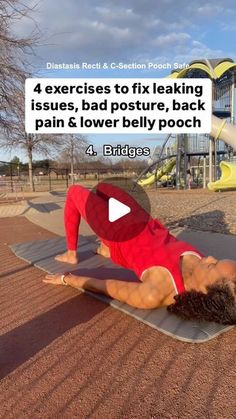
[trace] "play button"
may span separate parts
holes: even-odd
[[[116,242],[127,241],[140,234],[146,226],[150,218],[150,203],[146,193],[142,187],[138,185],[134,188],[135,184],[132,180],[125,178],[118,178],[114,177],[105,179],[99,183],[90,191],[85,207],[85,214],[82,214],[96,235],[101,239]],[[81,199],[78,195],[78,200]]]
[[[108,218],[110,222],[114,222],[123,217],[131,212],[131,208],[114,198],[109,198],[108,211]]]

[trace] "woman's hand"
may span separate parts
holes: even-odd
[[[59,285],[63,285],[62,281],[61,277],[62,279],[62,274],[47,274],[45,278],[44,280],[43,278],[43,282],[48,284]]]
[[[75,288],[80,288],[83,286],[84,280],[88,279],[89,278],[85,277],[76,276],[68,272],[67,272],[63,274],[56,273],[58,274],[47,274],[45,278],[43,281],[44,283],[56,285],[69,285]]]

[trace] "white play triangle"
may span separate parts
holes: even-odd
[[[131,208],[114,198],[109,198],[108,214],[109,222],[113,222],[121,218],[131,212]]]

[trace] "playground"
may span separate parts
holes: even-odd
[[[212,132],[208,135],[178,135],[174,136],[170,134],[165,139],[161,148],[157,153],[154,151],[150,164],[138,177],[139,184],[143,186],[149,186],[155,183],[173,184],[178,189],[191,187],[187,179],[189,174],[192,178],[197,177],[197,186],[199,186],[199,177],[201,186],[204,188],[208,187],[211,191],[231,190],[236,188],[236,168],[235,145],[236,131],[234,126],[235,118],[235,63],[229,59],[215,60],[205,60],[193,61],[187,69],[172,72],[168,77],[172,79],[187,77],[204,77],[208,76],[212,81]],[[197,166],[192,161],[197,158]],[[232,123],[227,125],[228,122]]]

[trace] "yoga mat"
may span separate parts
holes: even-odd
[[[95,250],[99,244],[80,235],[79,246],[79,257],[80,263],[76,266],[55,261],[54,258],[57,254],[63,253],[66,249],[65,239],[62,237],[46,240],[13,245],[9,246],[16,256],[41,269],[49,273],[57,273],[69,271],[79,275],[96,277],[100,279],[116,279],[134,281],[139,281],[132,271],[126,270],[114,264],[111,260],[95,254]],[[152,310],[136,309],[125,304],[105,296],[86,291],[90,295],[100,300],[146,324],[174,338],[185,342],[198,343],[203,343],[233,328],[233,326],[227,326],[206,322],[201,323],[183,320],[172,314],[168,313],[165,308],[161,308]]]

